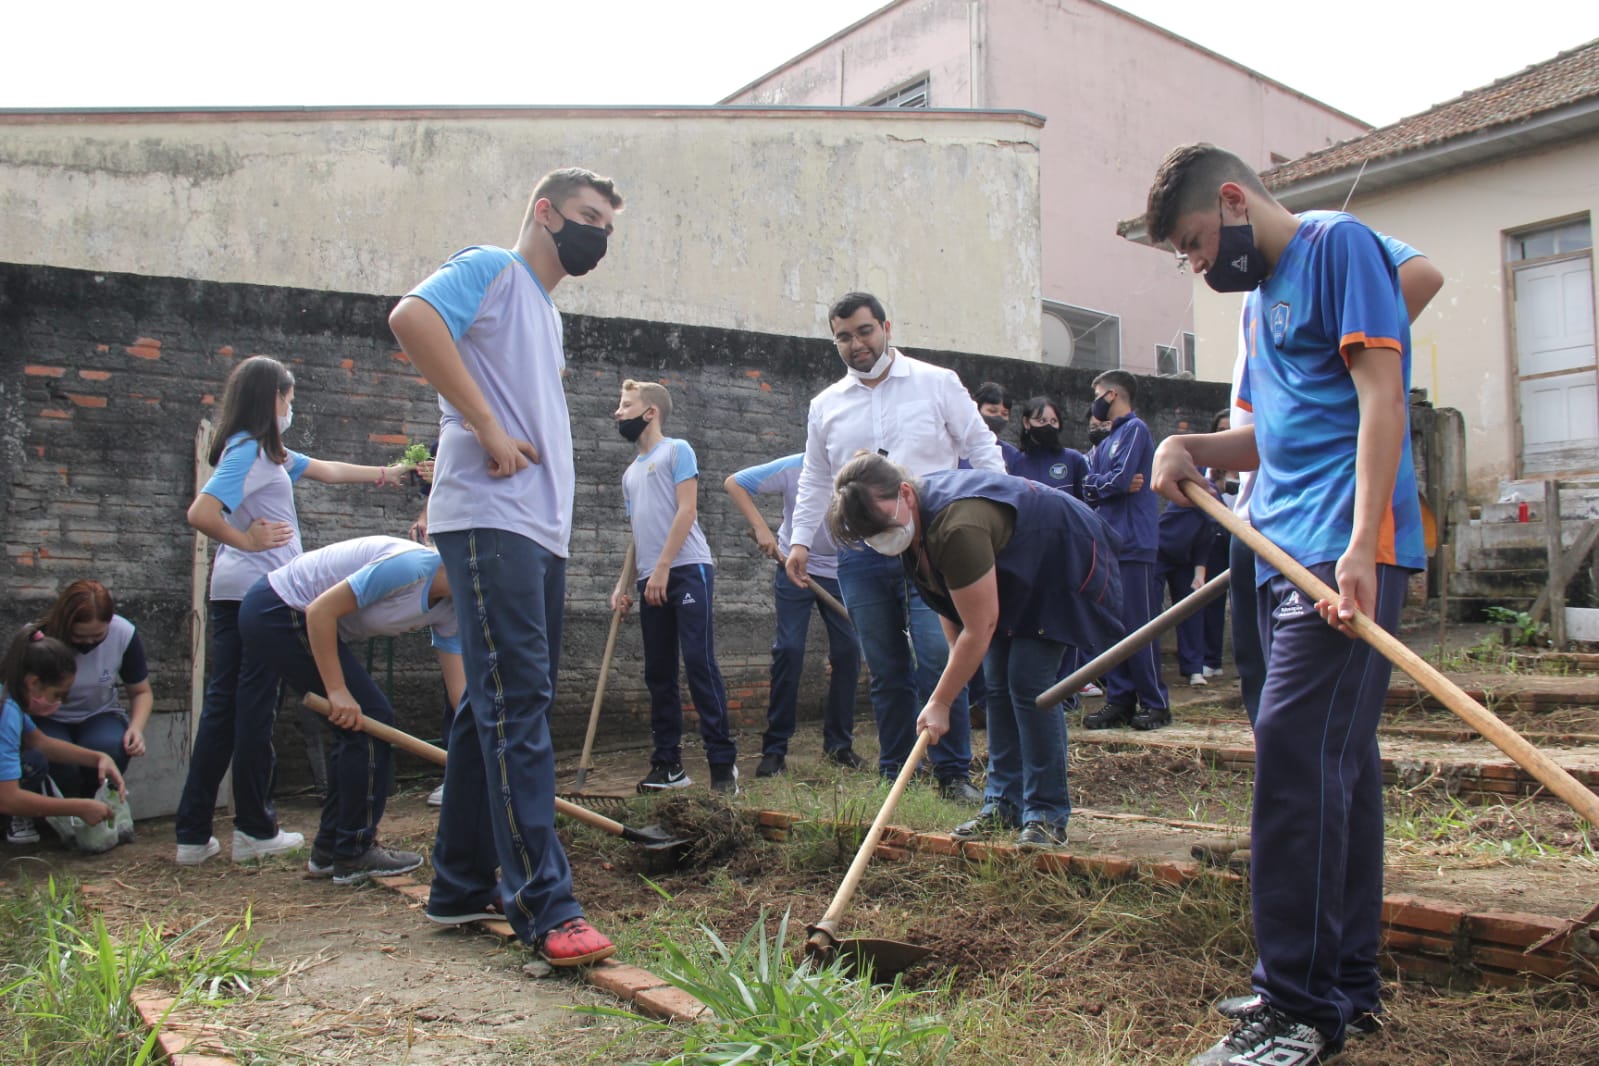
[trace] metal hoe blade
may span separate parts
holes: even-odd
[[[805,945],[805,956],[827,965],[837,958],[847,973],[855,976],[870,973],[874,982],[887,982],[932,953],[932,949],[924,946],[882,938],[855,938],[837,939],[825,921],[807,928],[811,935]]]

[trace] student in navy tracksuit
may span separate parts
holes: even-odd
[[[1126,632],[1131,633],[1153,619],[1160,599],[1155,581],[1158,534],[1157,502],[1154,494],[1142,489],[1149,479],[1154,448],[1148,427],[1134,412],[1136,379],[1122,370],[1102,372],[1094,381],[1093,418],[1111,424],[1110,433],[1088,456],[1089,471],[1084,480],[1084,498],[1121,538],[1122,618]],[[1084,718],[1085,729],[1101,729],[1130,724],[1141,731],[1161,728],[1171,722],[1167,691],[1160,675],[1157,649],[1152,643],[1106,674],[1106,705]]]
[[[1202,585],[1207,578],[1207,567],[1215,539],[1216,525],[1204,512],[1194,508],[1167,506],[1160,514],[1157,577],[1157,587],[1168,593],[1174,606]],[[1201,611],[1180,623],[1176,628],[1180,672],[1190,685],[1198,686],[1207,684],[1204,674],[1205,650],[1205,612]]]
[[[1013,475],[1027,478],[1062,490],[1079,499],[1083,499],[1083,483],[1088,470],[1087,459],[1078,451],[1062,446],[1060,442],[1061,425],[1058,406],[1049,396],[1037,395],[1021,404],[1021,448],[1004,452],[1007,471]]]

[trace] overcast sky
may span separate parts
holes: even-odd
[[[882,0],[583,0],[576,2],[473,0],[452,4],[335,0],[240,3],[188,0],[34,1],[8,4],[3,23],[9,45],[0,68],[0,108],[324,105],[710,104],[882,5]],[[1385,124],[1599,37],[1599,1],[1529,0],[1472,7],[1413,0],[1230,0],[1224,5],[1192,0],[1125,0],[1118,6],[1373,124]]]

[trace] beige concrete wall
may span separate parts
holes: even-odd
[[[1505,257],[1505,233],[1585,213],[1599,215],[1599,136],[1587,139],[1491,165],[1476,166],[1364,198],[1357,189],[1348,209],[1374,228],[1398,237],[1427,254],[1447,278],[1443,290],[1413,326],[1413,385],[1427,389],[1435,405],[1460,409],[1466,424],[1469,492],[1475,504],[1496,499],[1499,478],[1517,476],[1517,404]],[[1194,284],[1199,357],[1206,377],[1225,378],[1232,366],[1241,298],[1212,295],[1202,282]]]
[[[561,287],[560,304],[572,312],[799,335],[826,335],[825,309],[851,288],[873,290],[889,304],[898,338],[908,345],[988,353],[1037,352],[1040,327],[1038,119],[1014,114],[614,109],[520,109],[501,111],[0,114],[0,261],[380,294],[402,293],[463,245],[514,242],[533,182],[551,167],[580,163],[614,177],[627,202],[606,260],[591,276]]]
[[[1172,146],[1205,139],[1227,146],[1261,169],[1364,132],[1359,122],[1140,20],[1092,0],[903,0],[833,38],[729,99],[745,104],[861,104],[925,74],[933,107],[991,106],[1034,110],[1049,119],[1042,135],[1042,291],[1044,298],[1116,315],[1121,318],[1123,366],[1135,371],[1154,372],[1156,344],[1181,345],[1181,333],[1192,328],[1190,288],[1172,264],[1117,238],[1116,222],[1140,213],[1155,168]]]

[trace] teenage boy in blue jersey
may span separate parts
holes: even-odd
[[[1152,492],[1140,491],[1149,478],[1154,447],[1149,429],[1135,411],[1136,383],[1131,374],[1116,369],[1101,374],[1093,380],[1094,399],[1091,409],[1093,420],[1110,425],[1109,434],[1090,451],[1082,496],[1120,538],[1119,564],[1122,582],[1122,619],[1126,633],[1133,633],[1156,615],[1161,599],[1156,584],[1158,533],[1158,503]],[[1106,674],[1104,707],[1084,717],[1085,729],[1102,729],[1129,725],[1138,730],[1156,730],[1171,723],[1168,692],[1160,675],[1158,649],[1152,642]]]
[[[622,199],[609,178],[569,167],[542,177],[533,192],[514,248],[475,246],[457,253],[399,302],[389,322],[408,359],[440,394],[441,432],[428,507],[428,536],[436,546],[455,596],[467,690],[452,723],[427,915],[440,924],[461,924],[502,912],[518,934],[554,965],[575,967],[614,954],[614,945],[587,922],[573,894],[570,866],[554,828],[554,757],[548,722],[558,672],[575,483],[570,420],[561,376],[565,366],[561,318],[549,294],[565,277],[588,274],[603,257]]]
[[[1382,778],[1376,731],[1391,667],[1347,627],[1357,608],[1390,631],[1396,628],[1408,573],[1424,565],[1419,508],[1408,439],[1409,326],[1398,274],[1376,234],[1345,213],[1296,216],[1275,202],[1243,160],[1210,144],[1179,147],[1162,163],[1150,192],[1146,220],[1152,240],[1169,243],[1218,291],[1247,293],[1243,330],[1248,353],[1237,399],[1255,418],[1254,427],[1168,438],[1159,451],[1152,481],[1158,492],[1183,503],[1182,481],[1204,482],[1199,466],[1260,470],[1250,507],[1253,526],[1338,590],[1336,599],[1313,603],[1262,560],[1256,574],[1267,675],[1255,724],[1256,770],[1252,824],[1252,906],[1259,958],[1252,980],[1259,999],[1221,1042],[1192,1060],[1194,1066],[1265,1062],[1303,1066],[1336,1056],[1349,1030],[1362,1028],[1380,1009],[1377,967],[1383,852]]]

